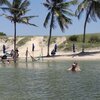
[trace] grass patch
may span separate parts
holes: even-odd
[[[18,40],[17,46],[21,46],[25,44],[27,44],[25,43],[31,40],[31,37],[24,37],[24,38],[19,41]]]

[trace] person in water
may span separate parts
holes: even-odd
[[[76,71],[80,71],[80,68],[77,62],[74,62],[70,68],[67,70]]]
[[[70,70],[75,71],[76,71],[77,65],[77,63],[75,61],[72,65],[72,69]]]

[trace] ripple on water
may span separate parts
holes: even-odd
[[[24,63],[18,63],[17,66],[13,67],[15,66],[13,64],[8,67],[1,64],[0,67],[0,100],[100,100],[100,76],[99,78],[100,72],[100,62],[98,61],[90,62],[92,61],[80,61],[79,63],[82,71],[80,72],[73,72],[67,71],[67,69],[71,64],[73,62],[69,61],[55,61],[51,62],[46,61],[48,62],[42,62],[28,63],[27,65]]]

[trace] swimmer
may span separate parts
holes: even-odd
[[[77,62],[74,62],[70,68],[68,68],[68,70],[75,71],[81,71],[79,66]]]

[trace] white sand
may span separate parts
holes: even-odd
[[[42,56],[46,56],[47,54],[47,47],[44,42],[41,41],[43,41],[43,37],[34,37],[36,38],[32,38],[31,41],[29,41],[24,45],[18,48],[19,52],[19,57],[21,58],[25,58],[25,55],[27,47],[28,47],[28,50],[29,52],[31,54],[27,56],[30,58],[30,55],[35,57],[38,57],[44,55]],[[78,55],[80,54],[77,54],[81,52],[79,51],[74,54],[75,55],[73,58],[73,54],[72,50],[71,52],[65,52],[57,51],[56,56],[54,57],[46,57],[42,59],[46,59],[57,60],[55,59],[60,60],[64,59],[67,60],[100,60],[100,49],[93,49],[91,50],[85,50],[86,54],[85,52],[85,55]],[[12,48],[13,50],[13,44],[9,43],[8,44],[4,44],[8,47],[7,51],[10,52],[11,50]],[[0,42],[0,55],[2,55],[2,46],[4,43],[5,42]],[[36,51],[32,52],[32,46],[33,42],[35,45],[35,50]],[[60,40],[60,38],[57,40],[59,44],[61,43],[64,38],[63,39],[61,38]],[[53,49],[54,45],[53,43],[50,47],[50,51]]]

